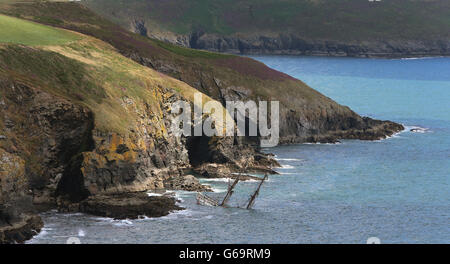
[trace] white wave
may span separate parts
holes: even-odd
[[[260,182],[260,180],[254,179],[249,179],[251,180],[240,181],[243,183],[251,183]],[[266,182],[270,181],[268,180],[264,181]]]
[[[84,215],[84,213],[80,213],[80,212],[78,213],[65,213],[61,214],[62,216],[67,217],[80,216]]]
[[[280,168],[285,169],[294,169],[295,167],[291,165],[282,165],[282,167]]]
[[[231,181],[234,179],[228,178],[202,178],[201,181],[208,182],[226,182]]]
[[[318,142],[314,143],[308,142],[303,143],[301,144],[308,145],[327,145],[331,146],[343,144],[342,142],[328,143],[322,143]]]
[[[35,241],[48,235],[48,231],[54,230],[51,228],[47,228],[43,227],[39,233],[37,235],[33,236],[33,238],[25,242],[27,244],[32,244],[34,240]],[[37,233],[37,232],[35,229],[34,231]]]
[[[212,188],[213,192],[218,193],[222,193],[227,192],[227,189],[223,188],[216,188],[214,187]]]
[[[304,161],[302,159],[290,158],[278,158],[275,160],[282,161]]]
[[[169,214],[169,215],[158,218],[159,219],[166,220],[170,220],[177,219],[181,217],[191,217],[194,213],[194,211],[187,209],[184,210],[174,211]]]
[[[133,222],[129,219],[118,220],[113,218],[105,217],[94,217],[93,219],[97,220],[95,221],[103,222],[108,224],[112,224],[116,226],[124,226],[133,225]],[[80,231],[82,231],[82,235],[83,234],[85,233],[81,230],[79,231],[79,235],[80,235]]]
[[[377,140],[373,140],[373,142],[381,142],[385,140],[397,138],[404,138],[400,136],[401,134],[406,132],[419,133],[426,133],[433,132],[427,128],[425,128],[418,126],[409,126],[402,124],[404,126],[404,130],[397,132],[390,136],[385,137],[387,138]]]
[[[402,124],[404,126],[404,130],[400,131],[395,133],[390,136],[386,136],[386,138],[384,138],[376,140],[371,140],[371,142],[384,142],[382,141],[396,138],[401,138],[400,134],[404,133],[408,131],[407,126],[406,126]]]
[[[294,175],[299,173],[282,172],[278,172],[282,175]]]
[[[404,133],[406,131],[402,131],[395,133],[390,136],[386,136],[386,138],[384,139],[380,139],[380,141],[388,139],[397,138],[401,138],[400,134]]]
[[[159,197],[163,196],[163,194],[157,193],[148,193],[146,194],[150,197]]]
[[[128,226],[133,225],[133,222],[132,221],[128,219],[123,219],[125,220],[113,220],[113,224],[117,226]]]
[[[114,220],[113,218],[103,217],[94,217],[93,219],[97,221],[104,222],[110,222]]]
[[[400,60],[423,60],[428,59],[443,58],[443,56],[426,56],[424,57],[416,57],[404,58],[400,58]],[[395,60],[397,59],[392,59]]]
[[[79,229],[78,233],[78,237],[84,237],[85,236],[85,232],[81,229]]]
[[[432,132],[428,129],[430,128],[426,128],[418,126],[405,126],[405,130],[410,132],[419,133],[425,133]]]

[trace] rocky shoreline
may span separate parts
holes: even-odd
[[[23,243],[39,233],[44,225],[41,218],[37,215],[23,215],[20,220],[9,223],[0,223],[0,244],[8,244]]]
[[[357,40],[351,41],[346,41],[319,39],[306,39],[299,35],[282,33],[278,34],[235,34],[227,36],[200,32],[194,32],[188,35],[177,35],[167,32],[162,33],[146,32],[150,37],[174,44],[196,49],[240,55],[290,55],[313,56],[348,57],[375,58],[402,58],[425,57],[439,57],[450,56],[450,40],[377,40],[379,39],[359,41]],[[134,32],[140,32],[137,27],[141,24],[136,24]]]

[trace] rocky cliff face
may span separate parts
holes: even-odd
[[[311,142],[333,143],[343,139],[352,139],[375,140],[384,138],[404,129],[402,125],[387,121],[382,121],[360,116],[347,107],[340,105],[293,78],[282,76],[283,82],[266,81],[262,83],[258,80],[251,79],[247,80],[230,78],[219,71],[209,69],[202,71],[196,70],[197,65],[187,65],[179,64],[162,59],[143,57],[137,52],[125,55],[141,64],[172,76],[176,76],[181,80],[225,105],[226,101],[275,100],[280,100],[280,144]],[[263,67],[258,63],[237,58],[235,62],[230,59],[224,63],[237,66],[241,63],[243,68],[250,68],[249,75],[258,74],[250,70],[255,69],[260,70],[262,78],[269,78],[273,70]],[[260,139],[247,137],[240,140],[249,144],[258,145]],[[189,72],[182,66],[191,67]]]
[[[28,179],[25,172],[25,160],[16,155],[6,151],[0,147],[0,244],[7,243],[21,243],[40,232],[43,225],[41,218],[35,214],[35,210],[33,209],[32,198],[29,192],[28,183]]]
[[[75,202],[80,201],[92,195],[115,193],[138,192],[150,190],[163,189],[165,181],[184,174],[183,169],[191,166],[190,160],[195,160],[198,152],[189,152],[186,138],[172,136],[170,129],[172,115],[169,110],[172,102],[183,98],[169,90],[162,88],[158,92],[161,99],[160,106],[164,115],[158,116],[148,105],[139,103],[129,98],[123,98],[122,105],[125,111],[132,111],[138,114],[138,122],[124,135],[113,132],[105,132],[97,129],[94,125],[94,116],[90,109],[38,89],[3,79],[1,83],[2,93],[2,122],[4,126],[1,131],[2,135],[1,145],[3,153],[16,153],[22,156],[5,156],[4,160],[11,161],[5,176],[17,180],[11,183],[5,180],[2,189],[6,196],[17,189],[23,190],[30,186],[35,204],[56,203],[55,197],[63,197]],[[207,144],[204,150],[208,162],[228,162],[243,155],[230,151],[227,153],[216,146],[234,142],[227,139],[215,141],[205,138]]]
[[[81,152],[88,151],[93,148],[91,133],[93,126],[93,115],[88,109],[34,88],[3,78],[0,82],[2,93],[2,116],[3,126],[1,131],[6,135],[6,139],[0,142],[2,148],[11,153],[16,153],[23,158],[25,165],[25,172],[29,181],[29,188],[33,190],[34,203],[53,203],[53,194],[68,165],[74,156]]]
[[[162,33],[158,32],[154,32],[142,31],[142,27],[146,24],[134,24],[133,31],[142,34],[146,34],[154,38],[174,44],[196,49],[235,54],[254,55],[264,54],[269,55],[300,55],[323,56],[376,57],[388,58],[405,57],[440,56],[450,56],[450,40],[389,40],[343,41],[320,39],[308,39],[296,34],[263,34],[259,35],[255,34],[235,34],[227,36],[200,32],[194,32],[188,35],[178,35],[166,32]]]
[[[24,71],[19,62],[11,62],[11,58],[20,60],[25,53],[28,63],[35,63],[37,53],[40,60],[50,59],[53,63],[68,62],[72,60],[55,53],[21,46],[0,47],[0,96],[0,205],[0,242],[22,242],[29,238],[43,225],[35,211],[56,207],[62,211],[78,211],[105,216],[122,218],[143,215],[154,217],[166,215],[171,211],[182,209],[175,205],[176,200],[172,197],[148,197],[145,192],[166,189],[175,189],[195,191],[209,191],[194,177],[187,174],[194,165],[205,163],[229,164],[238,170],[244,164],[257,164],[255,149],[242,144],[232,138],[208,137],[188,138],[174,136],[170,128],[174,117],[170,110],[172,103],[179,100],[191,101],[179,90],[195,90],[184,84],[164,76],[162,84],[153,83],[144,87],[151,90],[151,98],[121,96],[114,99],[118,112],[125,116],[124,131],[119,132],[112,128],[105,128],[98,119],[106,118],[86,103],[78,101],[79,95],[68,96],[61,86],[69,81],[56,71],[50,71],[46,77],[52,80],[56,76],[61,79],[51,83],[52,88],[48,88],[44,76],[23,75]],[[86,76],[81,75],[70,80],[81,86],[80,82],[86,81]],[[115,58],[150,71],[121,56],[117,53]]]

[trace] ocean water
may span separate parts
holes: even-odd
[[[65,243],[69,237],[79,238],[82,243],[365,243],[369,237],[378,237],[382,243],[450,243],[450,58],[405,59],[399,60],[273,56],[254,56],[259,60],[276,69],[298,78],[341,104],[347,105],[360,114],[380,119],[387,119],[403,123],[409,129],[386,140],[372,141],[345,140],[338,144],[303,144],[278,147],[264,150],[274,153],[283,167],[279,169],[280,175],[272,175],[264,185],[253,209],[247,210],[236,208],[214,208],[195,205],[195,193],[176,192],[181,205],[188,209],[161,218],[122,221],[79,214],[60,214],[52,211],[42,214],[45,226],[43,231],[29,243]],[[257,182],[239,183],[230,205],[243,206],[256,186]],[[212,186],[216,192],[211,195],[220,199],[225,193],[228,181],[220,180],[201,180]],[[408,131],[416,127],[427,129],[422,133]]]

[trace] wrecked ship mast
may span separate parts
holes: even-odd
[[[231,185],[228,186],[228,190],[226,194],[221,203],[205,194],[200,193],[197,193],[197,203],[201,205],[210,206],[214,206],[229,207],[227,203],[233,194],[234,193],[234,189],[237,185],[239,183],[241,174],[239,174]],[[246,207],[244,208],[249,209],[251,209],[254,204],[257,197],[259,195],[260,189],[263,183],[268,179],[268,175],[266,173],[264,177],[264,178],[260,179],[260,181],[255,191],[251,196]]]

